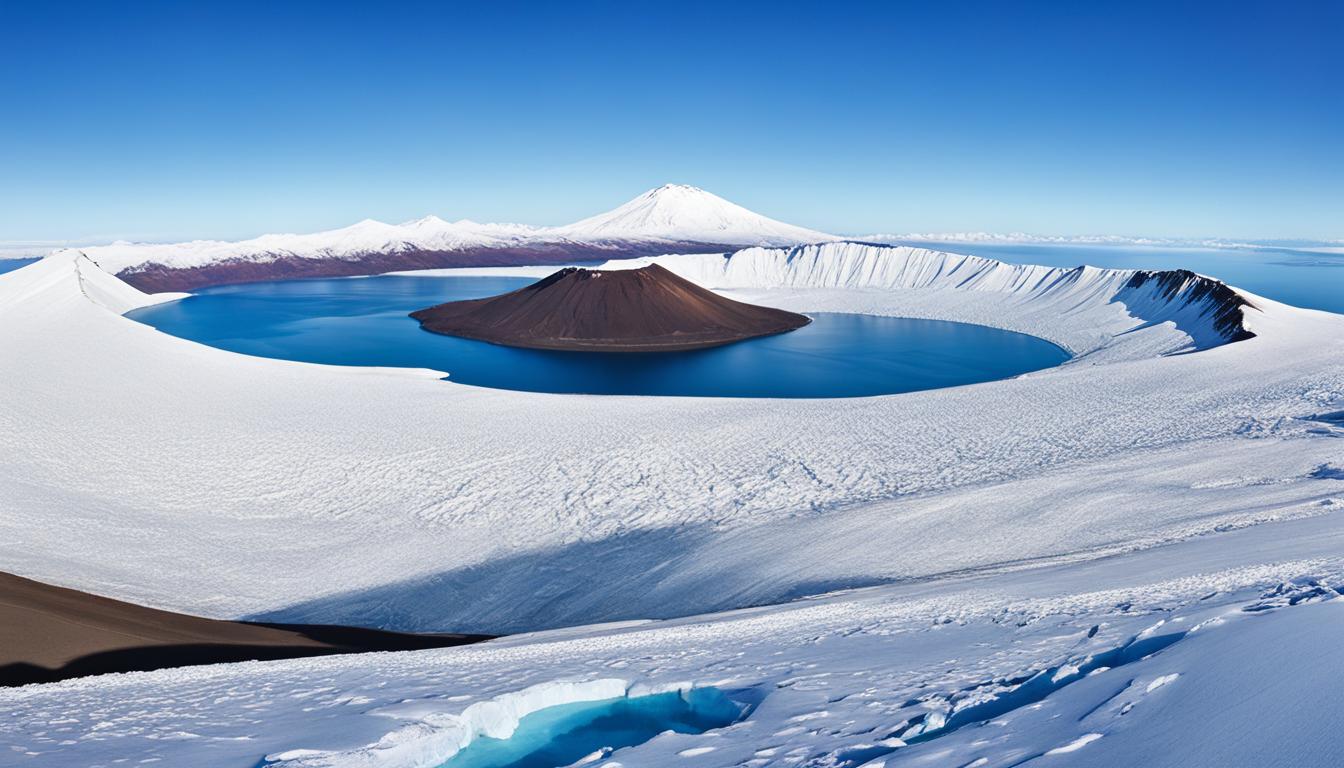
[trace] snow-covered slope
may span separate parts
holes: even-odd
[[[516,224],[482,224],[468,220],[449,222],[433,215],[396,225],[367,219],[345,228],[309,234],[270,234],[238,242],[206,241],[160,244],[122,242],[78,249],[105,270],[146,285],[177,285],[169,273],[195,270],[190,276],[177,275],[181,287],[296,276],[295,261],[330,262],[325,267],[313,264],[300,265],[303,277],[318,274],[363,274],[400,269],[488,264],[532,264],[560,259],[591,259],[627,252],[633,255],[674,250],[681,244],[699,249],[709,246],[785,245],[832,240],[834,236],[782,223],[752,212],[705,191],[681,185],[667,185],[645,193],[612,211],[563,227],[534,227]],[[351,265],[367,262],[366,271]]]
[[[167,608],[217,616],[366,623],[408,629],[503,631],[645,616],[668,616],[769,602],[830,589],[1057,558],[1086,558],[1269,520],[1319,514],[1344,488],[1337,413],[1344,411],[1344,318],[1256,299],[1244,322],[1255,338],[1184,355],[1155,355],[1192,346],[1189,336],[1168,322],[1152,323],[1107,292],[1073,295],[1073,312],[1038,312],[1013,292],[920,288],[752,288],[733,296],[804,311],[819,309],[904,314],[914,305],[949,319],[1044,328],[1054,338],[1102,344],[1075,363],[1010,380],[888,397],[807,401],[561,396],[460,387],[431,372],[315,366],[232,354],[162,334],[116,314],[147,299],[74,255],[50,258],[0,277],[0,492],[0,563],[22,575]]]
[[[702,189],[685,185],[669,184],[647,192],[611,211],[548,231],[550,235],[582,241],[666,241],[670,243],[686,242],[707,244],[779,246],[835,240],[835,236],[779,222],[746,209]]]
[[[699,735],[669,732],[611,755],[594,747],[592,766],[657,768],[977,766],[1150,766],[1154,768],[1224,768],[1228,766],[1334,767],[1344,761],[1344,733],[1337,726],[1344,667],[1332,662],[1344,624],[1344,530],[1337,512],[1306,520],[1269,524],[1119,557],[1010,573],[958,576],[834,595],[785,605],[665,622],[585,627],[504,639],[458,649],[211,666],[102,677],[0,691],[0,737],[6,765],[60,768],[144,762],[169,766],[309,768],[434,768],[475,738],[508,738],[526,714],[559,704],[713,685],[752,710],[738,723]]]
[[[108,272],[117,273],[146,264],[156,264],[172,268],[191,268],[229,260],[271,261],[288,256],[312,259],[349,259],[372,253],[412,250],[448,251],[482,247],[507,247],[534,239],[538,230],[520,225],[480,224],[466,220],[449,222],[434,216],[426,217],[397,225],[367,219],[344,228],[309,234],[270,234],[243,241],[195,241],[167,244],[121,242],[78,249]]]

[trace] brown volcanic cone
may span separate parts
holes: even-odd
[[[568,267],[522,289],[490,298],[445,303],[410,313],[427,331],[507,345],[532,348],[616,352],[676,351],[708,347],[794,330],[811,322],[805,315],[728,300],[655,264],[635,270],[600,271]]]

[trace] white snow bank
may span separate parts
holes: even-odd
[[[119,315],[134,309],[183,298],[189,295],[185,293],[145,294],[101,269],[79,251],[69,250],[50,257],[51,264],[36,269],[24,268],[5,274],[4,299],[8,309],[22,311],[23,305],[33,302],[50,307],[61,300],[67,301],[85,299],[96,305]]]

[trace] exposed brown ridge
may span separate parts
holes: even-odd
[[[478,635],[438,634],[410,634],[344,626],[259,623],[215,620],[149,608],[0,573],[0,687],[47,682],[89,675],[250,660],[265,660],[368,651],[412,650],[457,645],[486,639]]]
[[[716,346],[750,338],[792,331],[811,322],[805,315],[729,300],[655,265],[631,270],[601,271],[568,267],[524,288],[491,298],[445,303],[410,313],[428,331],[512,346],[545,349],[620,352],[678,351]]]
[[[407,271],[442,268],[564,264],[588,261],[601,261],[657,255],[669,252],[669,244],[665,242],[637,243],[612,241],[595,243],[541,243],[510,247],[489,246],[447,251],[431,251],[412,249],[365,253],[354,257],[315,258],[295,255],[280,255],[261,261],[239,258],[220,261],[194,267],[171,267],[156,263],[142,264],[117,272],[119,278],[143,292],[191,291],[211,286],[291,279],[374,275],[395,271]],[[725,252],[748,246],[684,242],[677,244],[676,252],[689,253]]]

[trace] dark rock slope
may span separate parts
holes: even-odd
[[[410,634],[332,625],[267,624],[214,620],[149,608],[0,573],[0,685],[20,685],[114,672],[141,671],[171,667],[250,660],[263,660],[366,651],[412,650],[463,644],[480,640],[483,636],[444,634]]]
[[[1253,338],[1254,334],[1243,327],[1243,309],[1256,307],[1223,282],[1183,269],[1158,271],[1141,270],[1136,272],[1125,286],[1130,289],[1139,289],[1151,283],[1150,287],[1166,300],[1173,302],[1181,301],[1185,303],[1204,307],[1204,313],[1215,329],[1229,342],[1233,342]]]
[[[604,271],[567,267],[525,288],[495,297],[442,304],[410,313],[428,331],[513,346],[546,349],[616,352],[678,351],[707,347],[793,330],[811,322],[805,315],[730,300],[690,282],[655,264],[640,269]]]
[[[690,242],[672,244],[627,242],[589,243],[543,243],[514,247],[485,247],[443,251],[408,249],[368,253],[348,258],[318,258],[281,254],[265,260],[231,259],[194,267],[171,267],[151,262],[116,272],[119,278],[146,293],[189,291],[210,286],[305,278],[364,276],[389,272],[444,268],[563,264],[579,262],[593,262],[662,254],[669,252],[720,252],[735,250],[735,246]]]

